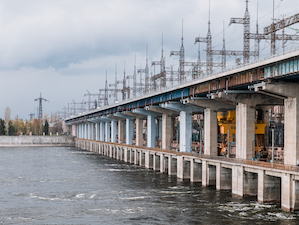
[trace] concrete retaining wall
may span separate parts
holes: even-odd
[[[0,147],[4,147],[27,146],[74,146],[74,138],[70,136],[0,136]]]

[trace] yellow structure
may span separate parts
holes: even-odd
[[[234,111],[226,111],[224,112],[217,112],[217,116],[219,131],[220,136],[218,146],[220,149],[220,154],[222,155],[226,155],[227,140],[227,136],[229,133],[229,142],[234,142],[236,131],[236,122],[235,120],[236,116],[236,112]],[[255,124],[256,146],[256,153],[259,158],[263,158],[266,157],[266,152],[264,152],[264,148],[263,137],[265,133],[265,127],[268,125],[262,122],[264,121],[257,121]]]

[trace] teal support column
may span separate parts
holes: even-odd
[[[116,143],[117,133],[117,121],[115,120],[111,120],[111,141],[112,143]]]
[[[183,152],[191,152],[192,150],[192,111],[181,111],[180,114],[180,151]]]
[[[110,123],[111,122],[107,121],[105,123],[105,140],[106,142],[110,142]]]
[[[95,126],[96,133],[95,134],[96,137],[95,138],[96,141],[99,141],[99,123],[96,123]]]
[[[131,145],[133,144],[133,134],[134,136],[133,127],[133,120],[129,118],[126,118],[126,144]]]
[[[155,117],[154,117],[150,115],[148,115],[147,118],[147,147],[151,147],[155,148],[156,146],[156,124]]]
[[[157,120],[158,124],[158,128],[157,126],[158,130],[158,140],[161,141],[162,139],[162,118],[158,118]]]
[[[105,124],[106,123],[102,122],[100,124],[100,141],[105,141]]]
[[[170,102],[161,104],[160,103],[160,107],[168,109],[179,112],[180,118],[180,132],[179,130],[180,136],[180,151],[183,152],[191,152],[192,150],[192,113],[195,112],[202,112],[202,108],[200,108],[196,106],[189,105],[185,105],[180,102]]]
[[[84,139],[87,139],[87,124],[85,124],[84,127]]]

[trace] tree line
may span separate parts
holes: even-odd
[[[49,133],[49,124],[47,120],[46,119],[44,125],[41,120],[36,119],[29,121],[25,121],[17,119],[13,120],[11,120],[7,123],[4,122],[6,121],[0,118],[0,135],[10,135],[8,136],[17,135],[39,135],[43,134],[43,131],[47,136]]]

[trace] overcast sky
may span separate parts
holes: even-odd
[[[36,113],[38,103],[33,100],[41,95],[51,102],[43,102],[43,112],[50,114],[61,110],[74,100],[80,102],[88,98],[83,96],[88,90],[92,93],[98,93],[98,88],[104,88],[106,68],[108,72],[108,81],[113,83],[115,74],[115,64],[117,64],[118,79],[122,79],[124,68],[124,60],[126,65],[126,74],[132,74],[134,66],[134,55],[136,54],[136,63],[138,68],[145,66],[146,44],[149,49],[149,61],[159,60],[161,56],[161,37],[163,32],[164,40],[164,51],[166,58],[166,66],[178,65],[178,57],[169,57],[170,51],[179,50],[181,44],[182,28],[182,19],[184,26],[184,44],[186,61],[196,61],[197,55],[197,45],[194,45],[194,39],[199,35],[205,37],[207,33],[207,26],[209,11],[209,0],[203,0],[38,0],[0,0],[0,118],[4,118],[5,107],[10,106],[12,119],[16,117],[29,119],[29,113]],[[226,50],[242,50],[243,40],[243,25],[228,25],[231,17],[243,18],[245,10],[245,0],[210,0],[211,14],[211,29],[213,40],[213,49],[222,49],[223,22],[225,26]],[[275,18],[287,17],[299,12],[299,0],[275,0]],[[273,0],[263,0],[259,2],[258,16],[261,33],[263,28],[271,23]],[[255,32],[255,28],[257,16],[257,0],[249,0],[249,10],[251,18],[251,32]],[[261,41],[261,48],[265,54],[269,52],[268,43]],[[205,45],[201,43],[202,59],[205,58]],[[296,31],[290,29],[286,32],[295,35]],[[291,28],[299,28],[297,24]],[[251,41],[251,49],[255,45]],[[289,47],[295,45],[288,42]]]

